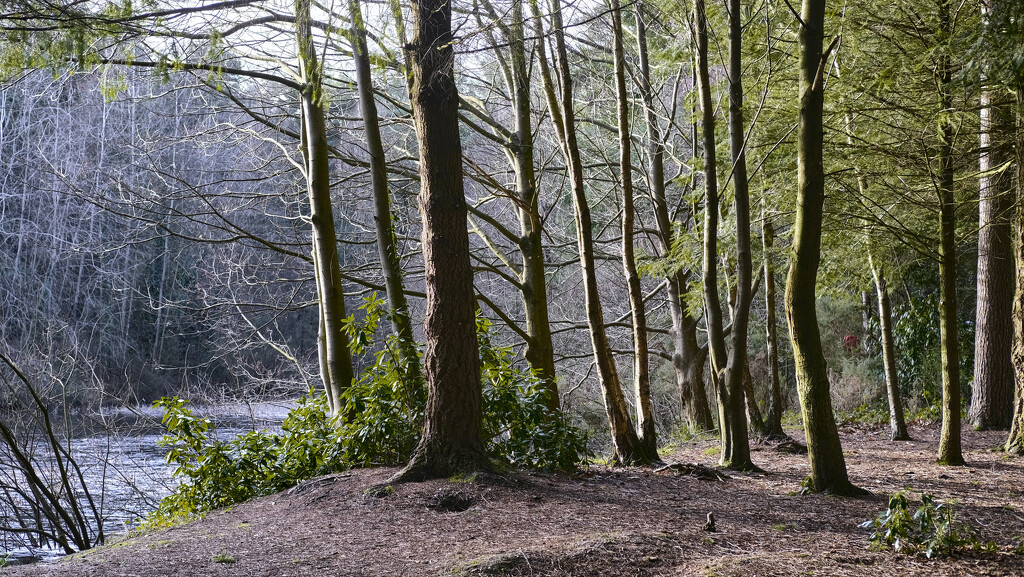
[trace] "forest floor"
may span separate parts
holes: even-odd
[[[968,467],[944,467],[934,464],[938,433],[936,425],[911,426],[914,441],[891,443],[883,427],[842,425],[840,429],[851,479],[873,495],[855,499],[821,495],[798,495],[801,481],[809,472],[806,455],[783,453],[768,444],[754,446],[753,458],[765,473],[732,474],[725,481],[654,469],[590,467],[574,475],[524,474],[473,482],[444,480],[400,485],[375,497],[365,492],[394,474],[394,469],[361,470],[319,478],[283,493],[213,513],[193,523],[130,538],[56,562],[8,568],[0,572],[6,576],[349,576],[525,575],[592,576],[675,575],[685,576],[908,575],[994,576],[1024,575],[1024,556],[1008,552],[1024,535],[1024,459],[1009,459],[998,450],[1006,433],[965,431],[963,438]],[[871,549],[868,530],[857,526],[886,508],[886,496],[909,486],[918,502],[922,491],[941,499],[956,499],[959,519],[975,527],[979,540],[998,543],[1000,552],[982,552],[935,559]],[[667,462],[715,464],[717,440],[690,442],[664,456]],[[715,513],[717,532],[702,529],[709,511]]]

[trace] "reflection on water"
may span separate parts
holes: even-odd
[[[169,494],[176,483],[172,476],[174,467],[167,464],[165,458],[166,450],[157,444],[161,436],[159,425],[160,413],[150,409],[129,411],[138,418],[128,418],[123,415],[102,415],[91,422],[103,421],[109,429],[105,432],[83,429],[82,437],[71,440],[72,452],[82,471],[86,484],[102,514],[105,535],[109,536],[126,532],[155,508],[160,499]],[[228,439],[242,433],[258,429],[278,430],[291,404],[283,403],[244,407],[192,408],[196,413],[211,418],[216,426],[214,433],[218,439]],[[0,555],[12,563],[57,559],[64,551],[50,547],[30,546],[24,537],[11,533],[0,532]],[[0,519],[6,517],[0,503]]]

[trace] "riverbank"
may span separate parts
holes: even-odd
[[[964,444],[969,467],[955,468],[935,466],[936,426],[913,426],[914,441],[891,443],[882,428],[843,427],[843,442],[852,479],[874,495],[859,499],[797,494],[808,469],[806,456],[778,452],[770,445],[755,447],[754,460],[767,471],[720,480],[651,469],[592,467],[574,475],[520,475],[469,483],[444,480],[400,485],[372,496],[366,490],[386,480],[395,469],[368,469],[320,478],[283,493],[213,513],[189,524],[125,540],[56,562],[5,569],[4,576],[299,576],[567,575],[577,576],[638,575],[1024,575],[1024,557],[1007,552],[1024,534],[1024,462],[995,451],[1005,433],[965,431]],[[975,527],[979,540],[996,542],[1002,550],[933,560],[870,549],[869,530],[857,526],[886,508],[886,496],[909,486],[917,500],[922,490],[940,499],[956,499],[960,519]],[[666,461],[714,464],[716,440],[693,442],[666,457]],[[716,517],[716,532],[703,530],[709,511]]]
[[[159,500],[170,492],[179,482],[171,477],[175,467],[166,462],[167,449],[158,444],[166,429],[161,423],[164,413],[162,409],[150,406],[127,406],[123,407],[102,407],[94,412],[50,413],[57,424],[58,436],[62,445],[66,443],[78,464],[82,478],[103,518],[105,534],[115,539],[155,509]],[[248,403],[232,402],[197,404],[192,407],[196,415],[210,419],[215,427],[213,434],[218,439],[228,439],[252,430],[279,430],[283,420],[294,404],[293,400]],[[51,561],[64,555],[61,547],[32,544],[24,535],[0,532],[0,558],[12,564],[39,561]],[[20,517],[10,513],[16,501],[14,493],[6,493],[0,500],[0,525],[25,523],[24,513]],[[52,458],[44,443],[35,455],[37,469],[45,476],[55,470]],[[9,482],[18,477],[7,476],[4,481]]]

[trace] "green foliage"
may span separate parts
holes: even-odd
[[[516,467],[546,470],[569,470],[584,462],[590,456],[585,433],[571,425],[564,414],[547,408],[547,388],[532,372],[512,366],[514,357],[509,347],[499,347],[492,344],[490,320],[477,316],[477,330],[481,362],[481,377],[483,382],[484,432],[490,454],[506,461]]]
[[[187,405],[188,401],[177,398],[164,398],[153,404],[165,411],[163,422],[167,432],[158,444],[168,448],[167,462],[177,465],[173,475],[181,481],[173,492],[162,500],[146,524],[152,527],[167,526],[182,518],[280,491],[315,476],[343,470],[349,467],[339,459],[335,450],[337,433],[328,414],[325,396],[310,392],[290,411],[283,424],[281,435],[257,430],[226,441],[215,439],[210,419],[195,416]]]
[[[874,529],[870,539],[877,547],[890,548],[897,552],[910,554],[923,553],[928,558],[948,556],[967,551],[994,551],[998,547],[993,543],[983,543],[979,541],[974,531],[970,526],[958,521],[954,505],[952,501],[939,502],[927,494],[922,494],[922,505],[911,515],[907,489],[890,496],[887,509],[874,518],[861,524],[860,527]]]
[[[897,353],[897,372],[902,391],[905,396],[924,398],[923,408],[940,402],[942,375],[941,376],[939,317],[940,305],[937,293],[933,293],[896,308],[894,312],[894,340]],[[957,333],[960,344],[960,376],[966,381],[973,374],[974,328],[971,320],[962,318],[958,322]]]
[[[837,422],[873,425],[888,423],[889,419],[888,407],[880,403],[867,403],[859,406],[848,412],[837,412],[836,418]]]
[[[426,392],[420,383],[413,383],[408,377],[409,371],[398,351],[399,345],[397,337],[389,335],[379,350],[373,354],[373,363],[362,371],[358,379],[342,393],[341,402],[343,419],[338,425],[340,429],[338,449],[340,459],[354,466],[369,466],[377,464],[398,464],[410,455],[418,442],[426,399]],[[373,347],[375,335],[379,326],[389,313],[386,301],[373,293],[364,299],[364,304],[360,307],[365,313],[362,322],[357,322],[352,316],[346,321],[345,328],[354,354],[363,354]]]
[[[164,410],[163,424],[168,431],[158,444],[168,449],[167,462],[177,465],[173,474],[181,482],[171,495],[164,498],[145,524],[150,527],[168,526],[177,520],[280,491],[311,478],[356,467],[402,463],[418,444],[426,398],[418,386],[408,384],[393,336],[374,355],[375,362],[342,394],[342,413],[332,418],[324,394],[312,391],[298,401],[283,422],[281,434],[255,430],[227,441],[215,439],[210,419],[196,416],[181,398],[163,398],[154,405]],[[492,345],[489,321],[477,319],[480,346],[485,438],[491,456],[514,467],[547,470],[571,469],[590,458],[586,436],[562,414],[547,409],[547,389],[531,372],[515,368],[511,348]],[[347,329],[355,353],[370,349],[373,335],[388,309],[374,294],[364,302],[365,319],[359,323],[349,318]]]

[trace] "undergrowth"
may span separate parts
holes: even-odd
[[[890,496],[888,503],[888,508],[876,517],[861,524],[860,527],[872,529],[871,540],[875,547],[907,554],[923,554],[928,558],[971,552],[993,552],[999,550],[995,542],[981,542],[971,525],[958,520],[954,501],[937,501],[932,495],[922,494],[920,506],[911,514],[907,489]]]
[[[176,466],[173,476],[180,482],[143,524],[143,529],[171,525],[183,518],[277,492],[314,477],[358,467],[401,464],[418,444],[426,397],[422,384],[410,383],[397,351],[397,342],[390,336],[374,355],[374,362],[343,394],[340,415],[331,417],[324,393],[311,391],[299,400],[283,422],[280,433],[253,431],[228,440],[217,440],[211,420],[193,414],[185,399],[161,398],[154,406],[164,410],[163,423],[167,431],[158,444],[167,448],[167,462]],[[546,387],[532,372],[514,366],[512,349],[493,345],[489,321],[477,318],[483,389],[483,431],[491,458],[510,467],[549,470],[571,469],[591,458],[584,432],[570,424],[563,414],[547,409]],[[366,319],[360,324],[349,318],[348,329],[355,354],[364,353],[372,344],[370,340],[386,311],[385,302],[371,295],[365,302]]]

